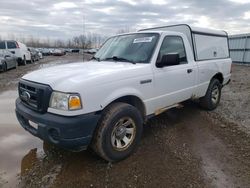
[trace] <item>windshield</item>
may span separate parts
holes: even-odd
[[[96,59],[99,61],[111,60],[118,61],[126,61],[136,63],[149,63],[151,57],[159,37],[159,34],[155,33],[135,33],[137,34],[132,34],[117,36],[111,38],[107,40],[94,57]]]
[[[4,41],[0,42],[0,49],[6,49],[6,46]]]

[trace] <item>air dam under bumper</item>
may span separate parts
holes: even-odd
[[[18,120],[22,127],[33,135],[45,141],[56,145],[62,148],[74,151],[78,151],[85,150],[90,143],[93,134],[100,116],[99,114],[93,113],[83,115],[75,116],[62,116],[49,113],[42,114],[30,109],[23,104],[19,98],[16,101],[16,115]],[[30,124],[30,120],[31,121],[37,124],[37,128],[35,128]]]

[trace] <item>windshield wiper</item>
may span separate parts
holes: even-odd
[[[93,60],[95,60],[99,62],[100,62],[100,58],[98,58],[94,56],[90,59]]]
[[[104,59],[105,60],[112,60],[116,61],[129,62],[133,64],[135,64],[137,63],[133,61],[125,58],[114,56],[113,57],[109,57]]]

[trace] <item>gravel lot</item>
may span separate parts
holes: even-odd
[[[0,187],[101,187],[207,187],[249,187],[250,183],[250,95],[250,67],[237,65],[233,66],[232,82],[224,88],[220,106],[213,112],[202,111],[195,103],[186,102],[184,108],[171,110],[151,119],[145,126],[142,141],[136,153],[127,159],[115,164],[107,163],[95,155],[91,150],[78,153],[64,151],[47,144],[25,132],[16,121],[14,113],[14,101],[17,96],[16,87],[18,79],[24,74],[30,71],[49,66],[83,60],[81,55],[68,55],[63,57],[47,57],[38,63],[20,67],[16,70],[11,70],[5,73],[0,73],[0,167]]]
[[[221,105],[215,111],[211,113],[211,115],[215,115],[215,117],[219,118],[226,123],[230,122],[244,131],[250,133],[250,66],[242,65],[234,65],[232,68],[233,72],[231,80],[231,82],[228,86],[224,88],[222,95],[221,101]]]

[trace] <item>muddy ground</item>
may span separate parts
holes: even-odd
[[[44,56],[44,58],[32,64],[28,64],[25,66],[20,66],[19,65],[17,69],[8,70],[7,72],[1,73],[0,71],[0,92],[2,92],[9,89],[15,89],[17,85],[18,81],[18,79],[22,77],[25,74],[34,70],[45,68],[50,66],[54,66],[58,64],[62,64],[74,62],[79,61],[85,61],[91,58],[91,55],[87,54],[84,55],[80,54],[68,54],[64,56]]]
[[[14,101],[17,96],[16,85],[18,78],[25,73],[42,67],[82,60],[82,56],[70,55],[63,57],[48,57],[41,62],[23,67],[0,74],[0,187],[203,187],[250,187],[250,137],[249,132],[250,106],[249,102],[250,94],[250,67],[235,65],[231,84],[223,89],[223,94],[220,106],[213,112],[202,111],[196,103],[186,102],[183,108],[170,110],[150,120],[145,126],[143,137],[138,150],[126,160],[113,164],[103,161],[90,150],[78,153],[64,151],[42,142],[23,130],[16,121],[14,113]]]

